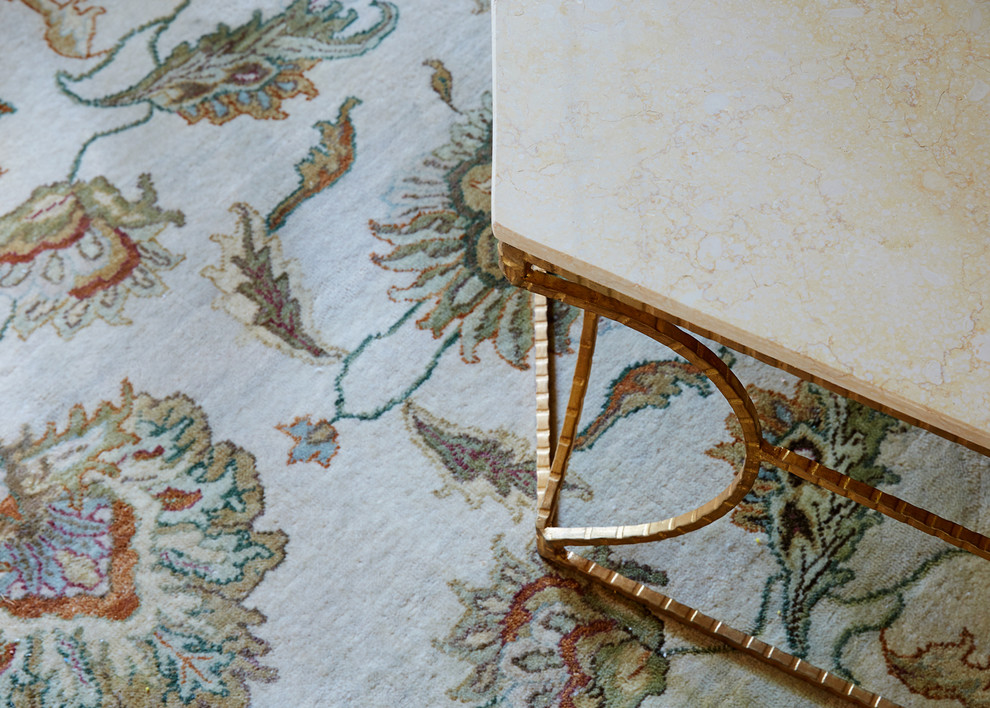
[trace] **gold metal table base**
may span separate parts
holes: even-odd
[[[986,559],[990,559],[990,538],[786,449],[769,444],[763,438],[756,408],[740,381],[714,352],[672,323],[592,285],[552,274],[547,265],[506,244],[500,244],[502,268],[509,281],[534,293],[537,394],[537,542],[539,553],[549,560],[595,580],[664,617],[673,618],[785,672],[863,706],[890,707],[896,704],[626,577],[565,549],[576,545],[612,545],[651,542],[687,533],[715,521],[735,507],[752,488],[762,463],[773,465]],[[651,523],[619,526],[570,528],[556,526],[559,495],[579,421],[593,358],[599,315],[615,320],[660,342],[690,362],[713,383],[728,401],[742,428],[746,450],[745,461],[726,488],[714,498],[687,513]],[[546,306],[546,296],[583,309],[585,313],[574,376],[562,426],[555,448],[551,449],[552,392],[550,386]]]

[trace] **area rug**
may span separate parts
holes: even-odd
[[[843,703],[542,562],[534,548],[533,305],[500,277],[489,221],[492,129],[489,0],[250,0],[7,0],[0,10],[0,706],[811,706]],[[690,536],[649,546],[588,552],[599,561],[906,706],[990,705],[990,564],[768,467],[755,489],[731,515]],[[722,487],[743,452],[739,430],[711,385],[672,353],[606,321],[560,514],[575,523],[627,523],[684,511]],[[985,533],[990,532],[990,467],[986,458],[713,344],[749,387],[768,437]],[[572,367],[578,313],[553,309],[556,375]]]

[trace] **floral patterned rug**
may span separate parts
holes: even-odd
[[[489,221],[492,128],[489,0],[180,0],[10,0],[0,3],[0,605],[0,706],[809,706],[841,703],[543,563],[534,552],[533,315],[529,296],[508,286],[500,275]],[[686,538],[643,547],[588,551],[598,561],[907,706],[990,706],[990,564],[767,467],[754,490],[732,515]],[[685,510],[722,487],[743,453],[738,427],[707,381],[665,349],[606,321],[561,513],[575,523],[642,521]],[[986,533],[990,531],[990,465],[986,458],[721,348],[751,392],[769,438]],[[553,311],[554,365],[561,378],[572,367],[576,312]]]

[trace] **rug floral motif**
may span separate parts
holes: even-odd
[[[371,4],[382,12],[379,21],[367,30],[348,32],[359,16],[355,10],[345,11],[340,2],[331,2],[320,9],[313,10],[306,0],[296,0],[281,13],[265,21],[258,11],[249,22],[232,29],[222,24],[215,31],[200,38],[195,44],[181,43],[164,60],[159,56],[156,42],[149,46],[155,67],[136,84],[106,96],[90,100],[94,106],[119,107],[143,104],[155,109],[178,113],[190,124],[203,120],[222,125],[244,114],[260,120],[280,120],[288,115],[282,108],[283,101],[301,95],[311,99],[317,95],[317,89],[305,74],[321,61],[359,55],[371,49],[396,26],[397,16],[396,8],[387,2]],[[68,87],[93,76],[114,61],[113,54],[96,69],[77,77],[61,75],[68,94],[83,101]],[[174,14],[158,20],[164,30],[178,16]]]
[[[438,466],[447,476],[444,486],[435,491],[440,496],[446,496],[456,491],[460,492],[471,507],[478,508],[485,499],[494,499],[513,512],[515,519],[521,521],[524,514],[531,512],[536,494],[536,468],[535,453],[530,443],[502,430],[485,431],[463,428],[455,423],[444,420],[409,402],[404,407],[406,426],[417,445],[437,462]],[[589,499],[592,490],[576,475],[572,475],[563,483],[564,490],[580,499]]]
[[[778,469],[764,466],[754,489],[732,513],[733,521],[746,530],[763,533],[782,571],[767,581],[767,592],[782,592],[789,651],[800,657],[808,657],[810,613],[816,603],[852,579],[852,571],[845,564],[868,529],[885,521],[880,513],[824,491]],[[782,445],[873,486],[899,482],[898,476],[876,462],[884,437],[902,426],[896,420],[850,401],[829,394],[812,385],[802,383],[792,398],[775,392],[751,388],[749,393],[758,406],[765,437],[774,444]],[[709,454],[739,464],[745,448],[737,418],[733,417],[726,422],[735,439],[716,448]]]
[[[480,107],[466,112],[466,120],[453,126],[449,143],[435,150],[424,166],[426,171],[404,181],[398,199],[402,207],[396,223],[371,222],[375,235],[393,247],[389,253],[373,256],[376,264],[394,271],[417,273],[413,284],[390,289],[391,298],[427,304],[429,310],[416,321],[419,327],[432,331],[437,338],[454,328],[459,335],[462,358],[467,362],[478,362],[478,345],[490,339],[500,357],[515,367],[526,367],[526,355],[532,350],[532,308],[528,294],[509,285],[499,270],[496,240],[491,229],[492,130],[491,95],[484,93]],[[577,313],[557,306],[553,335],[558,351],[567,350],[569,327]],[[444,97],[443,84],[434,80],[435,90]]]
[[[13,707],[377,705],[593,708],[713,705],[839,706],[839,700],[802,686],[543,560],[534,552],[533,305],[501,275],[492,218],[491,0],[147,0],[10,0],[0,3],[0,639],[0,705]],[[765,465],[752,491],[733,512],[695,536],[631,548],[583,548],[588,557],[907,706],[990,705],[990,564]],[[744,450],[738,420],[711,412],[719,393],[700,371],[605,321],[564,493],[574,513],[607,507],[616,488],[657,495],[671,488],[653,463],[692,450],[717,469],[740,465]],[[768,439],[987,533],[989,459],[715,345],[716,354],[747,384]],[[574,367],[575,309],[551,302],[552,367],[562,382]],[[685,489],[701,489],[704,475],[684,468]]]
[[[155,239],[168,224],[182,225],[185,219],[180,211],[166,211],[157,206],[157,197],[149,176],[144,174],[139,181],[141,199],[131,202],[102,176],[88,182],[63,182],[36,189],[29,199],[18,208],[0,218],[0,293],[11,305],[7,323],[23,338],[48,322],[62,335],[70,337],[99,317],[110,324],[128,324],[123,309],[128,296],[159,297],[167,288],[158,273],[173,268],[182,258],[169,252]]]
[[[229,443],[213,441],[205,415],[190,399],[180,395],[159,399],[136,392],[125,380],[119,403],[103,402],[90,415],[81,405],[73,408],[64,427],[50,422],[40,436],[30,433],[0,449],[4,477],[0,487],[0,606],[6,617],[0,629],[4,658],[0,670],[0,691],[12,705],[76,705],[247,704],[248,681],[273,681],[276,672],[257,661],[269,648],[248,629],[264,622],[266,617],[242,602],[267,572],[282,561],[286,536],[279,532],[258,532],[252,522],[263,510],[263,496],[251,454]]]
[[[635,706],[648,696],[658,696],[664,692],[669,662],[664,651],[664,624],[643,610],[598,587],[552,571],[545,572],[541,560],[516,558],[497,540],[493,552],[499,560],[489,588],[471,588],[457,581],[451,587],[467,610],[447,639],[437,644],[440,648],[470,662],[475,667],[467,679],[451,693],[454,698],[476,705],[549,706],[573,707],[594,705]]]

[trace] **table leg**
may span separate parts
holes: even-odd
[[[538,479],[537,543],[539,552],[550,561],[595,580],[663,617],[675,619],[785,672],[860,705],[891,707],[896,704],[645,586],[565,549],[571,545],[610,545],[647,542],[689,532],[714,521],[737,505],[751,488],[761,463],[772,465],[990,560],[990,538],[785,449],[769,444],[763,439],[756,410],[743,386],[711,350],[672,324],[579,283],[570,282],[526,261],[517,249],[504,249],[502,255],[503,270],[512,283],[534,292],[537,361]],[[689,513],[661,521],[631,526],[567,528],[555,526],[558,500],[590,373],[599,315],[607,316],[661,342],[694,364],[724,395],[741,423],[746,445],[746,461],[722,494]],[[553,393],[549,373],[546,295],[583,309],[585,314],[576,367],[564,420],[556,449],[550,448]]]
[[[541,295],[533,295],[536,358],[537,404],[537,542],[539,553],[549,561],[601,583],[618,593],[645,606],[659,616],[679,621],[791,675],[860,705],[878,708],[898,708],[896,704],[709,616],[672,598],[563,548],[559,537],[554,544],[547,536],[549,532],[560,530],[547,525],[555,522],[560,487],[564,477],[589,378],[596,336],[598,316],[585,312],[577,362],[561,433],[555,451],[550,448],[553,387],[549,374],[549,346],[547,330],[547,299]],[[616,537],[612,542],[624,543]]]
[[[727,488],[716,497],[693,511],[668,519],[642,525],[586,528],[559,528],[546,523],[543,537],[549,543],[561,545],[601,545],[648,542],[682,534],[701,527],[725,514],[741,501],[755,480],[760,464],[774,465],[808,481],[939,538],[953,545],[990,560],[990,537],[861,482],[792,451],[772,445],[764,440],[755,406],[741,383],[718,356],[698,340],[670,322],[580,283],[570,281],[529,263],[522,251],[501,247],[503,271],[513,284],[583,309],[587,313],[608,317],[658,341],[686,359],[711,381],[727,400],[740,423],[746,449],[745,461]],[[593,341],[579,352],[579,367],[589,370],[593,347]],[[577,381],[581,388],[588,383]],[[559,463],[566,466],[566,457]],[[593,339],[593,331],[586,335]]]

